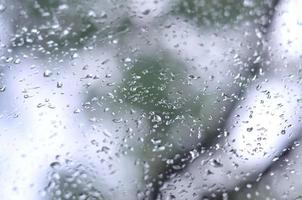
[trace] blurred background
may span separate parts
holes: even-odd
[[[257,200],[302,199],[302,163],[300,142],[302,127],[302,1],[297,0],[61,0],[0,0],[0,112],[0,199],[7,200],[135,200],[165,200],[178,199],[230,200],[253,199]]]

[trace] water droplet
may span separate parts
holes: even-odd
[[[82,111],[78,108],[74,110],[74,113],[77,114],[81,112]]]
[[[107,18],[107,13],[103,11],[102,11],[100,15],[100,17],[104,19]]]
[[[189,152],[191,157],[191,160],[189,161],[193,162],[199,155],[199,152],[198,151],[194,149],[195,150],[193,150]]]
[[[58,162],[52,162],[50,165],[50,167],[54,169],[57,169],[62,165]]]
[[[2,85],[4,86],[0,86],[0,92],[4,92],[6,90],[6,86]]]
[[[88,120],[91,122],[96,122],[98,120],[94,117],[93,117]]]
[[[91,144],[97,146],[99,146],[99,144],[94,138],[92,141],[91,139]]]
[[[62,88],[63,84],[62,82],[57,82],[57,88]]]
[[[131,62],[131,58],[127,57],[127,59],[126,57],[124,61],[127,63]]]
[[[106,153],[111,149],[109,147],[105,146],[104,145],[101,149],[101,151]]]
[[[42,107],[46,105],[42,103],[38,103],[37,106],[37,108],[41,108]]]
[[[0,4],[0,12],[4,12],[6,10],[6,6],[2,4]]]
[[[79,57],[78,53],[74,53],[72,56],[72,59],[78,58]]]
[[[46,77],[50,77],[52,75],[52,71],[51,71],[47,69],[47,70],[44,71],[43,76]]]
[[[296,200],[302,200],[302,196],[299,196],[294,199]]]
[[[69,9],[69,6],[66,4],[61,4],[63,5],[59,5],[58,9],[61,10],[65,10]]]
[[[147,9],[141,13],[144,15],[148,15],[149,14],[151,10],[149,9]]]
[[[18,57],[14,62],[14,64],[20,64],[21,62],[21,61]]]
[[[158,115],[154,115],[152,119],[152,122],[157,122],[157,123],[162,121],[162,118]]]
[[[113,44],[117,44],[118,42],[117,38],[116,40],[115,38],[112,42]]]
[[[96,18],[94,17],[96,17],[96,13],[92,10],[91,9],[88,13],[88,17]]]
[[[68,191],[68,192],[64,194],[64,199],[71,199],[72,196],[72,192]]]
[[[217,167],[222,167],[223,165],[221,162],[215,159],[213,159],[212,162],[212,166]]]
[[[112,121],[115,123],[121,123],[122,121],[121,117],[120,119],[113,119]]]
[[[249,133],[250,132],[253,130],[253,127],[250,127],[246,129]]]
[[[127,131],[127,133],[132,133],[133,131],[133,129],[132,128],[128,128]]]
[[[105,130],[104,132],[103,130],[103,134],[107,137],[110,137],[111,135],[109,131]]]

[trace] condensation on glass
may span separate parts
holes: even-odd
[[[302,109],[302,1],[297,0],[87,0],[0,0],[0,127],[0,200],[144,200],[196,200],[205,199],[222,200],[263,199],[267,200],[302,199],[301,189],[302,167],[301,151]]]

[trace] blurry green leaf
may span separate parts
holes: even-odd
[[[273,0],[253,0],[255,1],[247,0],[181,0],[175,7],[172,12],[177,15],[181,15],[186,17],[196,22],[200,25],[205,25],[214,26],[218,25],[235,24],[258,17],[261,17],[265,9]]]

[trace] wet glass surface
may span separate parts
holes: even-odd
[[[198,200],[202,199],[233,200],[249,199],[262,200],[301,199],[302,160],[300,154],[302,107],[302,2],[297,0],[87,0],[0,0],[0,112],[0,200],[132,200],[136,199],[165,200]]]

